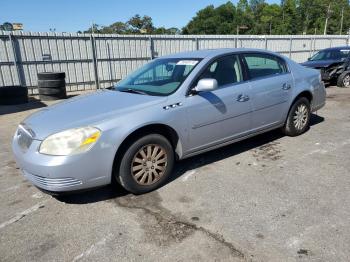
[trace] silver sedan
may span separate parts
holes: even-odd
[[[279,127],[286,135],[297,136],[308,130],[311,112],[318,110],[325,105],[325,88],[318,71],[304,67],[281,55],[267,51],[251,49],[215,49],[181,53],[159,58],[148,63],[121,81],[116,86],[87,95],[79,96],[38,111],[21,122],[13,138],[13,151],[17,162],[25,177],[38,187],[50,192],[73,191],[105,185],[115,180],[132,193],[138,194],[151,191],[163,185],[171,174],[175,161],[190,157]]]

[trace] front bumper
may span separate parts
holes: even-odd
[[[41,154],[38,151],[41,141],[37,140],[33,140],[30,146],[25,150],[19,145],[16,134],[12,143],[12,147],[16,162],[25,177],[36,186],[47,191],[56,192],[63,192],[81,190],[105,185],[110,183],[114,156],[111,152],[111,148],[105,148],[97,143],[92,149],[85,153],[69,156],[52,156]]]
[[[336,68],[332,70],[328,70],[325,68],[321,68],[320,70],[319,68],[321,75],[322,81],[329,82],[337,79],[339,75],[343,73],[345,70],[343,68],[339,69]]]
[[[334,75],[330,75],[329,73],[324,70],[326,69],[320,69],[320,70],[322,81],[327,81],[325,82],[331,81],[334,77]]]

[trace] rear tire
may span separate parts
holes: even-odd
[[[340,87],[349,88],[350,86],[350,72],[348,71],[346,72],[344,72],[338,77],[337,82],[337,86]]]
[[[127,190],[135,194],[143,194],[154,190],[162,186],[168,179],[172,171],[174,163],[174,151],[169,141],[164,136],[157,134],[150,134],[138,139],[130,145],[121,158],[119,169],[114,171],[117,181]]]
[[[310,119],[311,114],[310,103],[308,99],[304,97],[302,97],[295,101],[290,110],[285,124],[283,128],[282,127],[282,131],[285,135],[292,136],[296,136],[300,135],[304,133],[309,129]]]

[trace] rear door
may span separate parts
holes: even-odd
[[[270,54],[255,52],[257,53],[250,53],[242,54],[243,60],[245,64],[250,82],[251,88],[252,116],[252,131],[257,131],[261,129],[265,129],[284,122],[284,117],[288,108],[289,103],[288,103],[293,87],[294,83],[292,75],[289,71],[286,62],[281,58]]]

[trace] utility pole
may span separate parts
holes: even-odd
[[[342,35],[343,26],[344,14],[344,7],[342,7],[341,16],[340,31],[340,35]]]
[[[304,30],[304,34],[306,35],[308,30],[309,17],[309,13],[307,11],[306,17]]]
[[[325,20],[324,35],[328,34],[327,33],[327,31],[328,21],[330,16],[331,10],[331,3],[329,3],[327,11],[326,20]]]

